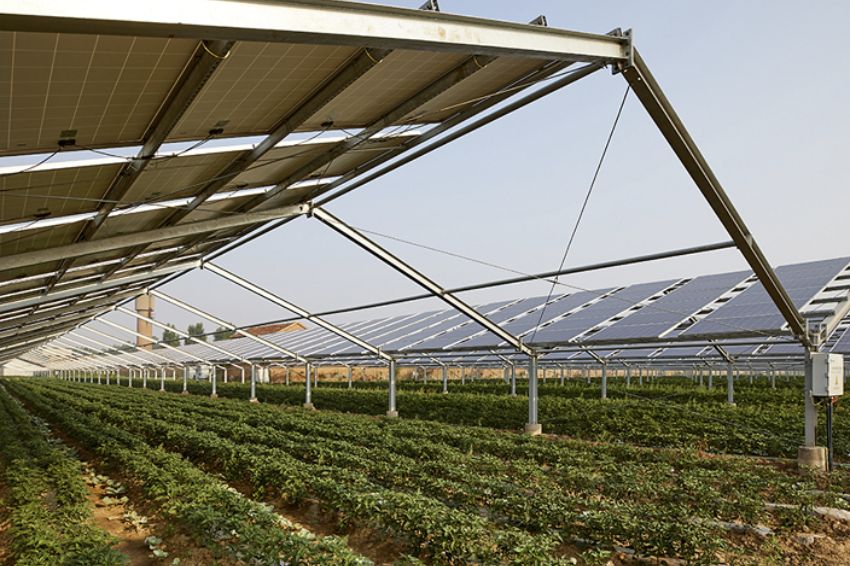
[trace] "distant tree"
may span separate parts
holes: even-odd
[[[226,340],[230,338],[233,332],[229,329],[221,326],[219,326],[214,333],[213,336],[214,341],[219,341]]]
[[[162,342],[168,345],[176,347],[180,345],[180,338],[176,331],[176,327],[171,324],[167,324],[168,328],[163,330],[162,338]]]
[[[203,341],[207,341],[205,334],[204,326],[202,322],[199,322],[194,324],[190,324],[187,328],[187,333],[191,336]],[[188,338],[187,338],[183,342],[188,345],[194,342]]]

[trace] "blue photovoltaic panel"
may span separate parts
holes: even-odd
[[[703,346],[688,346],[690,347],[672,348],[667,348],[656,357],[661,358],[671,358],[690,357],[694,357],[707,348]]]
[[[449,321],[454,321],[450,324],[456,324],[458,312],[451,310],[445,310],[443,311],[438,311],[431,316],[420,319],[413,324],[401,326],[391,333],[382,336],[377,339],[377,344],[382,348],[396,349],[399,344],[407,341],[407,336],[416,335],[431,328]]]
[[[517,301],[505,301],[498,304],[502,307],[494,312],[492,307],[486,306],[476,310],[485,314],[492,322],[499,324],[544,302],[545,297],[536,297]],[[477,323],[472,322],[421,343],[415,347],[425,349],[442,348],[453,344],[463,339],[478,333],[485,329]]]
[[[804,356],[805,351],[799,343],[780,343],[772,346],[765,352],[765,355],[797,355]]]
[[[735,272],[697,277],[675,290],[608,327],[593,335],[592,340],[620,340],[640,338],[654,338],[684,320],[734,287],[751,275],[748,270]]]
[[[583,291],[563,296],[554,302],[550,302],[545,311],[544,322],[576,308],[610,291],[611,289],[592,291]],[[535,310],[501,326],[508,332],[515,336],[519,336],[536,326],[540,315],[540,309]],[[485,347],[498,345],[503,341],[491,333],[486,333],[463,343],[464,347],[468,346]]]
[[[459,315],[444,319],[440,324],[428,326],[415,333],[407,335],[400,339],[389,345],[389,349],[396,351],[403,350],[415,345],[418,350],[421,346],[421,343],[427,340],[438,340],[443,335],[437,335],[460,325],[466,327],[470,325],[471,319],[463,315]],[[479,312],[486,315],[506,305],[512,301],[500,301],[483,305],[478,305],[473,307]],[[430,348],[438,348],[442,346],[433,346]]]
[[[401,315],[389,318],[380,324],[367,326],[357,330],[351,330],[352,334],[369,343],[376,346],[383,340],[385,336],[398,330],[416,325],[436,314],[437,310],[424,313]],[[316,354],[354,354],[363,352],[362,348],[347,340],[343,339],[327,345],[324,350]]]
[[[717,309],[717,310],[684,331],[681,335],[708,335],[740,331],[779,330],[785,322],[762,285],[758,282]],[[840,258],[779,267],[775,272],[798,310],[825,286],[850,262],[850,258]]]
[[[592,327],[612,317],[639,302],[672,285],[676,280],[647,283],[629,286],[615,293],[550,325],[538,329],[534,337],[534,343],[540,344],[547,343],[565,342],[586,331]]]

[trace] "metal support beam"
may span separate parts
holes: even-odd
[[[309,362],[305,364],[305,401],[303,407],[308,410],[314,410],[315,407],[312,401],[312,388],[311,365]]]
[[[186,311],[204,318],[220,326],[228,329],[252,341],[262,345],[284,355],[292,358],[302,363],[306,363],[307,359],[296,353],[261,337],[252,334],[238,327],[232,323],[226,321],[173,297],[156,290],[148,290],[149,294],[157,297]]]
[[[728,360],[727,365],[727,404],[733,406],[735,405],[734,396],[734,366],[732,362]]]
[[[533,351],[518,338],[514,336],[493,322],[460,299],[449,293],[441,286],[390,252],[322,208],[314,207],[311,212],[313,216],[329,227],[421,286],[425,289],[509,344],[520,352],[530,356],[534,355]]]
[[[136,337],[147,338],[146,336],[131,329],[110,321],[100,317],[96,319],[96,321],[121,331],[132,335]],[[169,350],[192,359],[201,363],[208,363],[208,360],[195,355],[170,345],[164,342],[159,342],[156,344]],[[156,353],[153,349],[149,350],[145,348],[144,350],[146,354],[150,354],[162,357],[164,359],[168,359]],[[100,333],[92,328],[84,327],[88,330]],[[135,343],[133,347],[137,347]]]
[[[805,321],[778,278],[744,222],[653,76],[637,50],[633,51],[633,65],[623,64],[621,68],[623,75],[707,201],[786,321],[792,334],[809,350],[812,345]]]
[[[398,418],[398,414],[396,400],[396,386],[397,372],[395,359],[389,362],[388,372],[389,392],[387,417],[392,418]]]
[[[166,325],[160,322],[118,305],[115,310],[131,316],[138,319],[146,321],[161,329],[167,329],[175,333],[179,336],[223,354],[228,358],[237,359],[243,363],[250,364],[249,360],[233,352],[213,343],[203,341],[180,330]],[[180,353],[184,353],[181,349]]]
[[[607,368],[607,363],[601,363],[601,399],[607,400],[608,396],[608,391]]]
[[[0,30],[168,37],[198,38],[214,37],[222,40],[288,42],[390,48],[512,56],[536,57],[572,61],[627,60],[630,46],[629,38],[592,34],[429,11],[347,2],[309,0],[247,3],[235,0],[183,0],[177,5],[165,0],[155,0],[146,4],[144,10],[128,11],[110,0],[93,0],[71,3],[10,0],[0,3]]]
[[[534,436],[542,434],[542,426],[538,421],[538,378],[537,374],[538,366],[538,359],[536,355],[529,356],[528,377],[528,421],[525,426],[525,433]]]
[[[336,335],[341,337],[386,361],[392,361],[393,357],[383,352],[377,347],[361,339],[347,331],[325,320],[253,283],[211,262],[207,262],[202,265],[203,269],[212,272],[233,283],[277,305],[282,307]]]
[[[222,230],[223,229],[262,223],[281,218],[297,216],[305,213],[308,209],[303,205],[296,205],[232,215],[208,220],[189,222],[172,226],[93,240],[11,255],[0,258],[0,272],[19,269],[48,262],[61,260],[68,257],[79,257],[100,254],[120,249]]]

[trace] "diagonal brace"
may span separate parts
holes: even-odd
[[[444,288],[384,248],[341,220],[320,207],[312,207],[311,214],[317,219],[418,284],[425,289],[503,340],[520,352],[530,356],[536,355],[534,351],[526,345],[517,337],[508,332],[466,303],[449,292]]]

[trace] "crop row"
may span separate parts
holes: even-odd
[[[81,396],[80,410],[96,411],[98,417],[161,440],[167,447],[241,478],[250,469],[256,489],[272,489],[291,500],[311,495],[352,516],[344,500],[319,478],[332,478],[343,485],[359,472],[363,481],[393,493],[413,488],[452,508],[486,516],[496,525],[518,527],[535,534],[554,530],[561,539],[580,539],[631,546],[646,554],[664,554],[689,557],[704,556],[723,542],[713,529],[694,523],[693,518],[755,521],[764,518],[763,498],[808,504],[798,478],[786,476],[769,467],[698,457],[690,453],[593,446],[582,443],[529,442],[526,438],[489,431],[399,422],[386,422],[333,414],[313,415],[244,405],[153,394],[142,395],[136,390],[85,387],[56,383],[48,393],[67,404]],[[355,518],[381,523],[382,509],[367,509]],[[284,470],[259,460],[265,457],[288,463]],[[457,549],[437,556],[457,559]],[[411,535],[396,528],[394,534],[410,540]],[[431,538],[427,520],[418,525]],[[432,552],[443,543],[430,542]],[[533,551],[544,556],[545,545]],[[526,554],[523,563],[538,554]]]
[[[539,418],[545,432],[594,441],[620,442],[642,446],[694,448],[721,453],[784,457],[794,457],[802,440],[803,402],[793,403],[784,400],[791,393],[780,393],[776,402],[769,398],[735,406],[718,403],[684,402],[671,398],[654,398],[631,397],[604,400],[594,397],[550,395],[542,389],[539,399]],[[515,430],[527,421],[527,398],[499,394],[465,393],[454,391],[448,395],[402,390],[397,395],[398,410],[403,417],[466,425]],[[386,390],[366,388],[348,390],[335,387],[320,387],[313,390],[313,403],[320,409],[382,416],[388,407]],[[304,402],[303,384],[289,386],[261,384],[256,387],[258,400],[269,403],[299,406]],[[840,458],[850,457],[850,419],[843,418],[846,410],[839,406],[834,423],[835,453]],[[240,383],[220,383],[217,388],[218,396],[245,399],[249,398],[249,385]],[[189,392],[209,396],[211,386],[205,382],[189,382]],[[182,383],[168,381],[165,387],[171,391],[180,391]],[[669,395],[681,394],[677,385]]]
[[[290,523],[261,504],[245,498],[235,490],[189,463],[178,455],[150,445],[137,436],[83,412],[73,410],[70,403],[58,401],[15,382],[8,382],[7,387],[36,413],[58,426],[67,434],[86,448],[95,452],[104,462],[127,475],[130,482],[139,488],[167,522],[177,524],[197,542],[219,555],[226,555],[248,564],[279,564],[283,562],[301,564],[365,564],[369,561],[353,553],[342,539],[335,537],[317,537]]]
[[[6,493],[4,504],[6,518],[9,522],[10,547],[15,563],[23,565],[95,564],[107,566],[126,563],[126,557],[111,547],[116,541],[107,533],[97,528],[92,522],[92,512],[83,479],[81,463],[65,446],[52,441],[42,423],[33,420],[0,386],[0,468]]]

